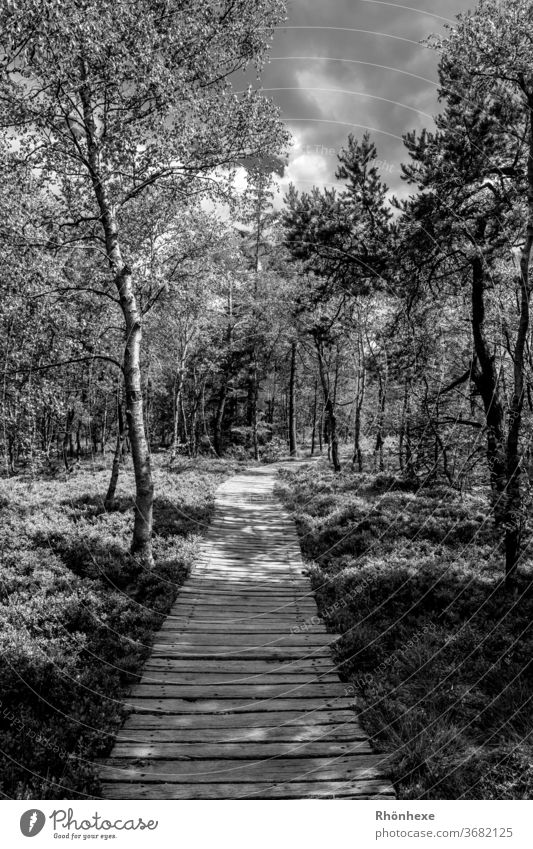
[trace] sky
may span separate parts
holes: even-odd
[[[392,194],[404,195],[410,192],[400,178],[400,162],[407,160],[401,137],[406,131],[432,126],[432,117],[438,111],[437,90],[438,53],[419,43],[431,34],[442,32],[446,23],[473,5],[473,0],[405,0],[406,5],[390,0],[288,0],[288,21],[275,34],[270,61],[262,72],[261,82],[265,93],[277,103],[293,137],[289,166],[281,182],[282,189],[292,181],[300,191],[334,183],[338,154],[350,132],[359,137],[368,129],[376,143],[382,175]]]

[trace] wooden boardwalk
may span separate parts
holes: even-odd
[[[132,710],[101,773],[103,797],[112,799],[367,798],[394,798],[394,791],[386,776],[383,757],[374,753],[351,707],[332,660],[329,644],[336,638],[318,622],[316,605],[304,574],[294,522],[272,494],[276,472],[268,466],[235,476],[217,490],[215,516],[202,547],[201,557],[155,640],[151,655],[129,701]]]

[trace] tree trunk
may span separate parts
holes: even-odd
[[[205,408],[205,395],[206,379],[204,378],[202,385],[202,395],[201,402],[202,418],[203,434],[205,439],[208,444],[210,449],[215,456],[218,456],[213,444],[211,440],[207,424]]]
[[[295,457],[297,453],[296,409],[296,368],[297,342],[292,342],[291,347],[290,378],[289,383],[289,452],[291,457]]]
[[[352,460],[352,466],[357,465],[358,471],[362,474],[363,468],[363,459],[360,441],[362,412],[365,394],[365,371],[364,364],[361,363],[361,355],[360,360],[357,379],[357,387],[355,413],[354,430],[354,448]]]
[[[144,417],[145,425],[145,432],[149,450],[151,451],[152,441],[152,414],[153,400],[152,381],[150,377],[149,377],[146,383],[146,402],[145,406],[146,410]]]
[[[101,175],[98,140],[98,133],[89,91],[83,84],[80,91],[87,142],[89,174],[100,213],[100,219],[104,234],[108,262],[118,294],[119,301],[125,324],[124,377],[126,401],[126,416],[134,469],[136,489],[133,536],[131,550],[141,564],[149,568],[153,565],[152,540],[153,508],[153,495],[154,491],[150,452],[146,437],[144,421],[140,357],[142,338],[142,318],[136,299],[131,270],[123,260],[119,240],[119,231],[116,217]],[[82,79],[87,74],[82,61]]]
[[[118,481],[122,456],[125,433],[123,410],[120,398],[117,403],[117,436],[113,460],[111,476],[107,493],[104,502],[105,509],[109,511],[114,509],[116,489]]]
[[[189,447],[188,452],[191,459],[197,457],[197,405],[195,404],[192,409],[191,414],[189,425],[189,441],[188,443]]]
[[[257,356],[255,347],[251,354],[248,372],[248,393],[247,416],[247,422],[250,429],[253,454],[254,460],[259,460],[258,432],[257,421],[258,391]]]
[[[187,422],[185,406],[184,398],[182,391],[181,402],[181,418],[183,429],[183,434],[185,443],[189,446],[189,440]]]
[[[68,408],[66,416],[65,429],[62,444],[62,457],[66,472],[70,472],[70,468],[68,458],[69,446],[70,444],[71,430],[74,419],[74,409]]]
[[[354,450],[352,460],[352,466],[357,465],[358,472],[362,473],[363,469],[363,460],[360,441],[361,425],[361,408],[359,404],[356,405],[354,428]]]
[[[386,384],[380,367],[378,366],[377,370],[378,382],[378,414],[376,439],[374,453],[374,467],[378,467],[380,472],[384,472],[384,439],[383,435],[385,408],[386,404]]]
[[[324,407],[328,430],[329,440],[329,446],[331,454],[331,461],[335,472],[337,473],[341,471],[338,449],[337,423],[334,404],[330,392],[328,375],[322,352],[320,343],[316,342],[316,347],[318,358],[319,370],[319,374],[324,396]]]
[[[410,400],[410,391],[411,389],[410,382],[407,378],[405,382],[400,431],[399,448],[399,460],[400,470],[405,472],[409,478],[416,478],[415,468],[414,468],[412,447],[411,434],[411,426],[410,419],[411,415]]]
[[[104,411],[102,424],[101,439],[101,452],[103,456],[105,453],[105,448],[107,440],[107,430],[108,408],[108,399],[106,393],[105,400]]]
[[[118,286],[121,304],[126,323],[126,343],[124,357],[124,367],[126,398],[126,416],[135,476],[136,492],[133,540],[131,550],[147,566],[153,565],[152,543],[153,507],[153,494],[154,490],[150,454],[144,427],[140,358],[142,335],[141,319],[135,299],[130,271],[124,266]]]
[[[268,422],[272,427],[274,423],[275,408],[276,404],[276,394],[277,372],[276,363],[274,362],[270,397],[268,407]]]
[[[477,361],[472,370],[472,378],[483,402],[487,429],[487,461],[489,466],[494,518],[496,526],[500,527],[507,519],[507,495],[506,491],[507,477],[505,450],[505,418],[498,376],[485,334],[485,271],[482,257],[476,256],[472,262],[472,321],[474,348]]]
[[[181,355],[176,375],[176,379],[174,397],[173,422],[173,435],[171,457],[171,461],[174,461],[176,457],[179,439],[179,421],[181,406],[181,400],[185,369],[185,364],[187,352],[187,345]]]
[[[509,422],[507,438],[507,508],[505,544],[505,558],[506,586],[510,589],[514,587],[521,553],[521,539],[524,521],[521,487],[521,475],[520,438],[525,386],[525,351],[529,332],[530,316],[530,292],[529,269],[533,244],[533,95],[529,94],[529,143],[527,171],[528,193],[528,211],[526,231],[520,258],[520,273],[518,281],[520,292],[520,308],[519,321],[513,359],[513,392],[509,412]]]
[[[190,419],[189,428],[189,456],[194,459],[198,454],[198,414],[201,398],[201,388],[199,388],[198,375],[195,367],[193,370],[193,402]]]
[[[312,423],[311,444],[311,456],[314,456],[316,441],[317,410],[318,381],[315,380],[314,390],[313,411]]]
[[[82,451],[81,444],[81,421],[78,421],[78,424],[76,432],[76,460],[79,461],[81,456]]]
[[[98,437],[97,426],[94,422],[91,415],[89,427],[90,436],[92,447],[92,454],[95,455],[98,453]]]
[[[408,414],[409,402],[409,397],[408,382],[406,379],[404,386],[404,393],[400,425],[398,445],[398,452],[399,468],[401,472],[403,472],[406,464],[404,460],[404,448],[406,440],[406,426]]]
[[[225,334],[225,340],[226,350],[222,372],[222,382],[218,399],[217,407],[214,426],[213,443],[215,452],[218,457],[222,457],[224,453],[224,439],[223,434],[224,416],[225,412],[230,380],[232,375],[232,354],[233,332],[233,286],[230,280],[228,292],[227,305],[227,324]]]
[[[226,373],[223,376],[223,381],[219,395],[215,420],[213,440],[214,448],[216,454],[219,458],[223,457],[224,453],[223,426],[225,409],[228,390],[228,379]]]

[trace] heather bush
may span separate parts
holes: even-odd
[[[156,497],[154,519],[156,568],[144,572],[128,554],[131,534],[133,484],[130,470],[123,471],[115,510],[107,513],[102,505],[108,476],[104,469],[80,468],[67,478],[35,482],[18,478],[0,482],[0,791],[4,796],[20,798],[81,798],[98,794],[97,760],[110,751],[115,733],[125,716],[122,701],[139,674],[154,637],[194,562],[200,539],[210,521],[215,489],[231,469],[227,463],[199,461],[178,463],[173,469],[156,468]]]
[[[529,560],[523,563],[516,593],[505,593],[501,557],[485,491],[459,493],[438,485],[414,492],[389,476],[360,475],[348,470],[336,475],[321,461],[292,470],[284,470],[278,490],[295,517],[320,612],[330,630],[341,635],[334,648],[342,678],[377,749],[391,754],[391,772],[401,798],[527,798],[531,795],[533,750],[533,572]]]

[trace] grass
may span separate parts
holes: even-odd
[[[391,754],[391,772],[400,798],[447,799],[521,799],[533,796],[533,590],[531,562],[524,564],[516,595],[510,596],[503,591],[502,555],[495,537],[485,494],[482,490],[461,495],[437,485],[414,493],[390,477],[357,474],[349,470],[335,476],[322,460],[284,472],[278,491],[296,519],[304,556],[308,562],[320,612],[330,630],[342,634],[337,645],[337,658],[348,695],[353,695],[363,723],[378,750]]]
[[[96,760],[109,754],[115,733],[124,718],[123,698],[138,676],[154,636],[194,561],[201,536],[210,520],[216,488],[232,470],[232,463],[201,459],[181,462],[172,470],[156,464],[155,477],[154,534],[155,569],[147,573],[139,569],[128,553],[133,521],[132,504],[133,478],[130,469],[122,473],[114,512],[106,512],[102,506],[109,472],[104,468],[83,467],[62,480],[3,479],[0,483],[0,793],[11,798],[80,798],[99,795]]]

